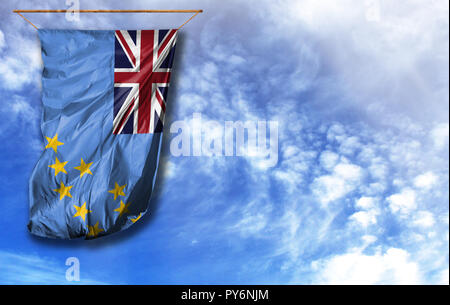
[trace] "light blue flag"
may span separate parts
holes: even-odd
[[[43,114],[41,128],[45,143],[45,148],[31,176],[29,189],[30,205],[30,220],[28,226],[30,232],[43,237],[67,239],[82,237],[95,238],[125,229],[137,221],[146,213],[155,182],[158,165],[167,95],[177,35],[177,30],[97,31],[67,30],[39,30],[44,67],[42,75],[42,92]]]

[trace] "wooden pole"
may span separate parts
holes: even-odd
[[[65,10],[13,10],[14,13],[64,13],[70,11],[68,12],[90,13],[201,13],[204,11],[202,10],[69,10],[63,9]]]
[[[16,13],[33,26],[37,30],[38,28],[30,21],[20,13],[64,13],[68,12],[79,13],[194,13],[194,15],[192,16],[179,27],[178,26],[178,30],[180,29],[191,20],[198,14],[203,12],[203,10],[68,10],[66,9],[62,10],[13,10],[14,13]]]

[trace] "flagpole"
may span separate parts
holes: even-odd
[[[203,10],[181,10],[183,9],[177,10],[119,10],[85,10],[87,9],[81,10],[53,9],[53,10],[49,9],[45,10],[46,9],[37,9],[35,10],[13,10],[14,13],[16,13],[33,26],[37,31],[38,27],[29,20],[22,15],[22,13],[65,13],[69,12],[74,13],[194,13],[194,15],[192,16],[178,28],[178,30],[186,24],[191,20],[198,14],[203,12]]]
[[[197,12],[202,14],[203,10],[66,10],[68,9],[58,10],[59,9],[51,10],[38,9],[36,10],[13,10],[14,13],[62,13],[69,12],[92,13],[195,13]]]

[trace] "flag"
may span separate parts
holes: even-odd
[[[83,237],[87,239],[95,238],[123,230],[137,222],[147,212],[156,177],[159,159],[168,89],[178,30],[138,30],[100,31],[78,30],[39,30],[43,61],[42,84],[42,95],[43,113],[41,127],[44,143],[44,149],[32,173],[29,185],[30,211],[29,232],[42,237],[68,239]]]

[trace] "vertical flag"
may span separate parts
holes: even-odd
[[[44,237],[68,239],[81,237],[94,238],[123,230],[137,221],[146,213],[154,185],[158,166],[168,89],[178,30],[144,30],[94,31],[72,30],[39,30],[44,67],[42,75],[42,92],[43,114],[41,126],[45,148],[32,174],[29,187],[30,207],[30,219],[28,228],[31,233]]]

